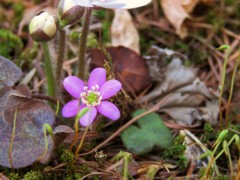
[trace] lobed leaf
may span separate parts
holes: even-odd
[[[47,137],[48,141],[48,149],[46,155],[41,159],[38,158],[45,152],[45,142],[44,138],[43,127],[45,123],[49,124],[51,127],[54,123],[55,119],[54,113],[50,107],[45,103],[39,100],[34,99],[30,97],[29,89],[24,85],[18,86],[15,91],[11,87],[21,78],[22,74],[21,70],[17,66],[7,59],[0,56],[0,165],[2,166],[14,168],[21,168],[30,165],[36,161],[45,162],[49,159],[54,146],[53,139],[49,136]],[[15,129],[13,129],[13,124],[16,124]],[[15,111],[16,113],[17,111],[16,118],[14,118]]]
[[[141,118],[137,121],[139,127],[133,125],[128,127],[121,135],[122,140],[125,146],[131,151],[136,154],[144,154],[150,152],[154,147],[161,148],[167,148],[172,142],[172,136],[170,131],[165,125],[158,114],[156,113],[151,113]],[[139,110],[138,110],[133,113],[133,117],[135,117],[145,112],[147,110],[141,109]]]

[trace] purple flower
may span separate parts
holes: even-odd
[[[116,80],[110,80],[106,81],[106,72],[104,68],[95,68],[91,73],[87,85],[79,78],[75,76],[70,76],[64,79],[63,83],[64,87],[75,99],[65,104],[62,110],[62,115],[65,117],[72,117],[78,114],[81,109],[88,107],[89,109],[86,114],[82,116],[79,120],[82,126],[89,126],[94,120],[97,114],[97,112],[108,118],[112,120],[117,120],[120,116],[120,112],[118,108],[112,103],[106,100],[117,94],[116,93],[120,90],[122,86],[120,82]]]

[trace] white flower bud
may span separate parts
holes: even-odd
[[[47,12],[42,12],[40,13],[34,17],[32,19],[29,26],[29,29],[31,36],[35,41],[40,42],[48,41],[52,39],[55,35],[57,31],[58,27],[58,21],[56,17],[52,15],[51,15]]]
[[[67,25],[72,24],[77,22],[81,19],[84,14],[85,8],[77,4],[72,0],[60,0],[58,7],[58,14],[60,22],[60,25],[63,27]]]

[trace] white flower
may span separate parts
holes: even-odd
[[[75,3],[81,6],[88,7],[92,7],[96,6],[111,9],[129,9],[136,8],[147,5],[148,4],[152,1],[150,0],[73,0]]]

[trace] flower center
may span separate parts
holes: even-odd
[[[82,92],[80,95],[81,101],[87,106],[96,106],[100,104],[102,99],[102,97],[99,91],[97,90],[99,90],[99,86],[97,85],[93,86],[92,86],[90,90],[89,90],[87,86],[84,87],[85,92]]]

